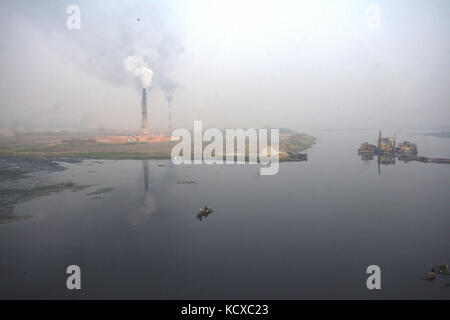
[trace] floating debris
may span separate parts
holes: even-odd
[[[187,185],[192,184],[197,184],[197,182],[195,181],[190,180],[188,181],[180,181],[176,183],[179,184],[189,184]]]
[[[87,194],[87,196],[96,196],[112,192],[113,190],[114,192],[114,188],[103,188],[98,190]]]

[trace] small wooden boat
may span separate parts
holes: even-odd
[[[436,279],[436,274],[437,273],[433,272],[430,271],[424,278],[424,280],[428,281],[432,281]]]
[[[203,216],[208,215],[213,212],[213,209],[211,208],[206,207],[200,211],[198,215],[199,216]]]

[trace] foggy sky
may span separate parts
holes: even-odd
[[[141,53],[154,73],[149,105],[150,128],[166,128],[168,123],[168,105],[165,96],[173,96],[172,112],[174,127],[191,127],[194,120],[203,120],[206,126],[227,127],[253,127],[268,126],[301,129],[338,128],[448,126],[450,117],[450,0],[324,1],[213,0],[205,1],[121,1],[115,0],[68,1],[2,0],[0,4],[0,128],[138,128],[140,123],[140,81],[123,70],[123,59]],[[66,8],[71,4],[81,6],[81,30],[68,30]],[[379,30],[367,27],[368,14],[365,10],[371,5],[377,5],[381,13]]]

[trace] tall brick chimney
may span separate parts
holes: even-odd
[[[172,119],[171,108],[172,106],[170,101],[169,106],[169,130],[173,129],[172,128]]]
[[[143,134],[147,134],[149,133],[148,122],[147,109],[147,105],[146,90],[144,87],[142,97],[142,104],[141,102],[142,108],[142,117],[141,130]]]

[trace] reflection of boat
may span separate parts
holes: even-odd
[[[390,154],[379,154],[378,156],[377,154],[378,172],[380,175],[381,173],[380,163],[386,166],[389,165],[395,165],[396,161],[395,163],[396,157]]]
[[[374,154],[372,153],[361,153],[360,156],[361,156],[361,160],[365,161],[372,160],[373,160],[374,156]]]
[[[396,161],[396,157],[389,154],[381,154],[377,156],[377,159],[379,164],[388,165],[395,165]]]
[[[294,159],[300,161],[307,161],[307,154],[305,154],[298,152],[287,152],[290,158],[294,160]]]

